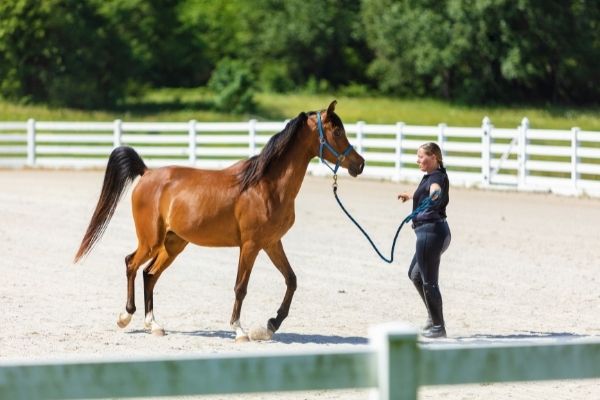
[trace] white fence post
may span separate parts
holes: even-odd
[[[113,123],[113,147],[115,148],[121,146],[122,142],[122,122],[120,119],[116,119]]]
[[[577,127],[573,127],[571,130],[571,179],[572,185],[576,193],[578,188],[578,182],[580,175],[578,172],[578,165],[579,161],[578,152],[578,145],[579,147],[578,138],[580,129]]]
[[[31,167],[35,166],[36,160],[36,123],[35,119],[31,118],[27,122],[27,165]]]
[[[252,118],[249,122],[249,157],[253,157],[256,153],[256,124],[257,120]]]
[[[420,371],[417,342],[417,332],[413,326],[401,323],[390,323],[373,327],[369,332],[370,340],[377,354],[377,368],[379,400],[416,400],[419,381],[419,375]]]
[[[364,153],[363,152],[363,146],[362,144],[364,132],[364,128],[365,122],[363,121],[358,121],[357,124],[357,128],[356,147],[356,151],[360,154]]]
[[[403,122],[398,122],[396,125],[396,136],[395,159],[395,180],[398,181],[400,180],[402,165],[402,159],[401,161],[402,153],[402,147],[404,124]]]
[[[196,126],[197,120],[190,120],[188,124],[189,145],[188,149],[189,155],[189,162],[191,166],[195,166],[197,157],[196,154],[197,140],[196,142],[197,133]]]
[[[519,140],[518,168],[518,187],[521,189],[525,188],[526,183],[527,171],[527,132],[529,128],[529,120],[525,116],[518,128]]]
[[[445,123],[441,123],[439,124],[438,125],[438,144],[441,150],[443,158],[446,154],[445,148],[444,144],[446,139],[445,136],[445,130],[447,126]]]
[[[482,162],[482,182],[484,186],[489,186],[491,181],[491,136],[492,126],[490,118],[488,116],[484,116],[482,123],[482,136],[481,140],[482,148],[481,152]]]

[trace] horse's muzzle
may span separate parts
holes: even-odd
[[[348,169],[349,174],[353,177],[356,177],[362,173],[364,168],[365,162],[363,158],[357,154],[357,156],[358,160],[351,160]]]

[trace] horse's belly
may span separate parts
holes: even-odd
[[[181,229],[177,234],[184,239],[196,245],[214,247],[228,247],[239,246],[240,242],[239,233],[235,225],[224,221],[219,222],[207,223],[207,222],[195,224],[188,227],[188,229]]]

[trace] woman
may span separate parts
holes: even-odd
[[[426,325],[423,329],[423,336],[429,338],[445,337],[446,334],[442,308],[442,299],[438,284],[439,269],[441,254],[448,248],[451,238],[449,227],[446,221],[446,207],[449,202],[449,181],[443,164],[441,148],[435,143],[425,143],[417,150],[417,163],[419,167],[425,174],[413,195],[402,193],[397,196],[404,202],[413,198],[413,211],[425,198],[430,197],[434,200],[431,206],[414,217],[412,225],[417,237],[416,246],[416,251],[411,263],[408,274],[415,286],[427,309],[429,318]]]

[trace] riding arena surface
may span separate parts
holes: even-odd
[[[331,192],[331,178],[307,176],[296,201],[296,223],[282,240],[299,285],[288,317],[269,342],[236,343],[229,322],[233,304],[238,248],[208,248],[189,245],[162,276],[154,292],[155,316],[167,331],[164,337],[153,336],[144,330],[142,272],[135,281],[137,310],[126,329],[119,329],[115,323],[126,302],[125,256],[137,247],[131,212],[130,190],[124,195],[102,240],[80,265],[72,262],[97,200],[104,171],[30,170],[0,170],[0,275],[0,360],[77,359],[121,358],[129,356],[194,355],[367,347],[369,326],[392,321],[406,321],[418,327],[426,321],[425,309],[406,274],[416,241],[409,225],[401,231],[392,265],[381,261],[364,237],[339,209]],[[599,240],[600,200],[504,190],[481,190],[452,187],[448,215],[453,241],[441,260],[440,283],[449,338],[434,342],[455,344],[490,343],[572,342],[600,337]],[[396,227],[410,211],[410,204],[396,200],[397,192],[414,190],[415,185],[342,176],[339,180],[339,195],[347,208],[369,233],[384,255],[388,256]],[[419,399],[600,399],[600,380],[542,382],[426,387],[420,389]],[[244,328],[263,327],[275,315],[285,291],[284,279],[262,251],[253,269],[241,317]],[[201,397],[208,399],[368,399],[370,390],[344,390]]]

